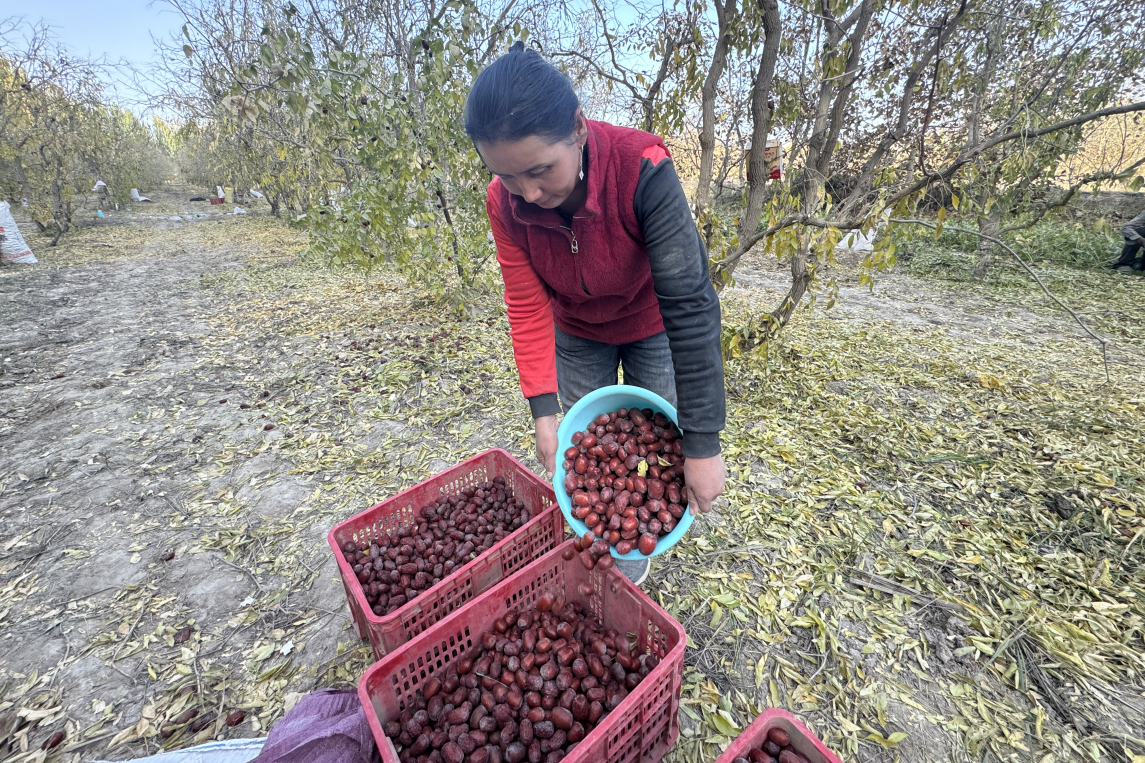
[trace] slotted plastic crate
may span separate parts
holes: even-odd
[[[556,503],[552,488],[504,450],[492,449],[471,458],[335,526],[328,534],[328,542],[333,549],[358,636],[369,639],[376,657],[382,657],[520,567],[538,558],[561,543],[565,536],[563,517]],[[454,494],[470,485],[491,481],[496,477],[504,478],[514,497],[530,509],[533,516],[528,522],[468,563],[396,610],[384,616],[375,615],[370,608],[362,585],[341,551],[345,543],[368,541],[413,523],[417,509],[443,496]]]
[[[654,763],[664,756],[679,736],[678,713],[686,637],[682,626],[614,568],[605,572],[585,570],[578,557],[566,562],[560,554],[569,541],[490,588],[465,606],[368,668],[359,685],[359,695],[384,763],[399,763],[396,747],[384,733],[384,724],[414,702],[420,686],[432,676],[443,673],[450,664],[476,651],[481,634],[509,609],[531,608],[542,593],[551,592],[570,601],[580,601],[605,627],[636,636],[638,653],[656,653],[662,662],[563,759],[562,763]],[[593,593],[586,598],[578,592],[581,582],[591,583]]]
[[[717,760],[716,763],[732,763],[738,758],[747,758],[749,750],[762,746],[770,729],[779,728],[787,732],[792,746],[811,763],[842,763],[841,759],[827,748],[802,722],[791,713],[783,709],[773,708],[764,711],[746,728]]]

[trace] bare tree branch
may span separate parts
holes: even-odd
[[[891,195],[883,204],[884,208],[891,207],[899,201],[925,189],[936,182],[949,180],[961,168],[991,148],[1016,139],[1031,139],[1113,115],[1145,111],[1145,100],[1132,103],[1112,106],[1039,128],[1025,128],[996,135],[980,144],[966,149],[946,167],[935,173],[930,173]]]
[[[999,229],[998,235],[1031,228],[1045,216],[1051,210],[1065,207],[1082,187],[1090,184],[1112,180],[1122,180],[1132,177],[1134,171],[1145,163],[1145,157],[1142,157],[1130,166],[1121,171],[1109,171],[1094,173],[1084,177],[1070,187],[1057,199],[1052,203],[1041,205],[1035,215],[1029,221]]]

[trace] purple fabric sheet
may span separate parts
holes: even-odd
[[[376,744],[356,692],[352,690],[330,690],[315,691],[304,697],[294,708],[275,724],[260,754],[252,763],[378,763],[380,759]]]

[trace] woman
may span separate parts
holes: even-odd
[[[659,137],[640,131],[585,119],[568,78],[521,42],[478,75],[466,104],[466,129],[482,159],[495,176],[488,188],[487,209],[504,281],[511,337],[522,389],[535,419],[537,457],[551,475],[556,465],[558,394],[566,410],[594,389],[617,383],[617,368],[623,366],[624,382],[654,391],[676,406],[683,435],[685,481],[691,510],[707,512],[724,487],[725,473],[718,440],[725,421],[724,377],[720,349],[720,304],[707,275],[707,259],[670,156]],[[638,585],[647,576],[650,561],[621,562],[616,566]]]

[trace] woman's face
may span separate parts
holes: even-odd
[[[587,137],[587,126],[579,111],[576,118],[577,128],[569,140],[550,143],[535,135],[518,140],[493,143],[479,142],[477,148],[487,167],[498,177],[509,192],[543,208],[553,209],[561,205],[576,189],[580,167],[581,151]]]

